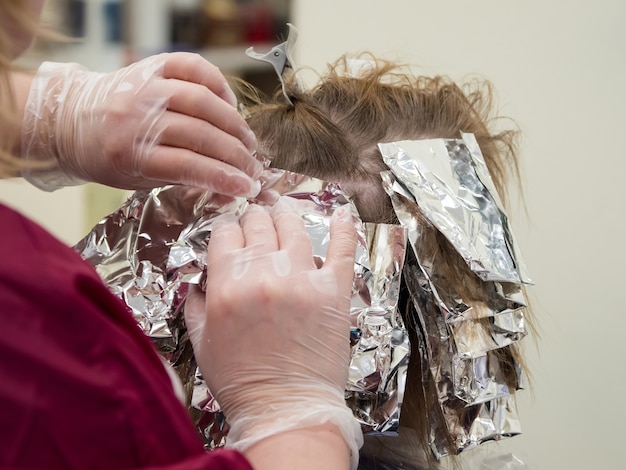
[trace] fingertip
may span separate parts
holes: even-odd
[[[267,213],[267,211],[265,207],[259,204],[248,204],[245,209],[243,213],[242,217],[246,217],[252,214],[256,214]]]
[[[338,225],[354,228],[352,212],[350,209],[349,205],[346,204],[335,209],[331,217],[331,226],[333,225],[337,226]]]
[[[257,151],[258,145],[258,141],[255,134],[248,126],[243,128],[242,135],[242,142],[246,148],[253,154]]]
[[[279,192],[271,188],[269,189],[262,189],[260,193],[255,197],[256,200],[272,207],[278,200],[281,196]]]
[[[211,252],[215,245],[216,240],[222,241],[222,239],[228,239],[232,238],[234,233],[240,231],[239,220],[234,214],[229,213],[227,214],[223,214],[213,219],[211,226],[211,231],[208,248]]]
[[[214,218],[212,222],[212,228],[214,229],[226,225],[238,225],[238,219],[236,215],[230,212],[221,214]]]
[[[229,212],[218,216],[212,220],[211,229],[211,234],[207,251],[207,266],[211,266],[214,261],[230,251],[243,248],[243,237],[239,219],[235,214]]]
[[[258,180],[251,180],[250,188],[248,192],[245,195],[246,198],[254,198],[260,194],[261,190],[261,182]]]
[[[302,202],[294,198],[285,196],[280,196],[273,205],[269,209],[271,215],[276,225],[284,225],[290,228],[290,230],[298,230],[305,231],[305,224],[302,218],[301,210],[299,210],[299,202]]]
[[[264,170],[264,165],[253,156],[252,155],[251,162],[245,170],[246,174],[247,174],[252,178],[256,180],[259,179]]]
[[[236,197],[243,197],[248,199],[255,198],[261,191],[261,183],[259,180],[255,180],[243,173],[238,172],[235,174],[227,175],[222,179],[216,182],[211,180],[208,184],[208,189],[216,192],[225,196]]]
[[[271,211],[272,215],[278,216],[278,215],[286,213],[297,213],[297,206],[296,199],[290,197],[284,196],[279,196],[272,206]]]
[[[348,258],[353,260],[356,255],[357,233],[351,209],[349,205],[345,205],[338,208],[332,213],[330,226],[331,232],[331,246],[328,248],[337,259]]]
[[[237,109],[237,98],[235,94],[228,84],[229,83],[225,82],[225,87],[223,92],[221,96],[224,100],[234,108]]]

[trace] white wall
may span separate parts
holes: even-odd
[[[620,141],[626,122],[626,3],[620,0],[585,2],[530,0],[523,1],[467,0],[428,1],[418,0],[295,0],[294,25],[299,29],[297,63],[319,69],[345,52],[369,51],[422,66],[425,73],[444,73],[456,79],[477,73],[492,81],[499,93],[501,112],[515,119],[524,132],[521,153],[529,218],[518,208],[511,214],[520,244],[536,286],[532,288],[541,334],[537,350],[527,341],[535,381],[532,393],[522,393],[520,412],[525,434],[490,448],[495,452],[514,451],[536,470],[575,469],[590,468],[608,470],[626,468],[622,449],[626,414],[622,402],[626,385],[624,373],[626,314],[621,307],[626,264],[623,179],[626,169],[625,145]]]
[[[44,226],[58,238],[68,244],[74,244],[85,234],[84,225],[84,187],[67,188],[53,193],[47,193],[39,190],[20,179],[12,179],[10,180],[0,180],[0,202],[19,211]]]

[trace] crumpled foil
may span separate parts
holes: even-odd
[[[346,392],[346,401],[362,424],[365,432],[397,432],[402,401],[405,387],[410,347],[407,331],[397,307],[401,282],[401,273],[405,256],[407,237],[406,229],[398,225],[375,224],[367,223],[363,225],[365,246],[362,256],[356,259],[351,304],[352,330],[351,335],[352,355]]]
[[[424,394],[431,397],[436,406],[430,407],[431,447],[437,457],[466,450],[486,441],[519,434],[521,430],[512,397],[515,389],[522,388],[523,378],[517,366],[518,381],[513,387],[505,382],[497,354],[507,354],[506,346],[520,340],[527,334],[524,320],[525,298],[522,285],[531,283],[481,153],[472,134],[463,134],[461,139],[439,139],[397,142],[379,145],[384,161],[391,171],[382,173],[383,184],[392,201],[400,223],[408,229],[413,261],[407,260],[403,274],[413,302],[412,322],[420,333],[417,340],[422,363],[429,366],[422,368],[423,385],[435,383],[434,392],[425,388]],[[421,242],[424,228],[415,215],[419,212],[443,234],[479,278],[484,300],[479,304],[466,300],[448,284],[442,283],[435,272],[434,253],[424,249]],[[439,438],[445,428],[454,440],[453,446]]]
[[[82,257],[93,265],[108,287],[126,303],[141,328],[154,342],[162,356],[176,369],[182,381],[191,415],[208,448],[222,446],[227,438],[228,424],[197,368],[184,323],[183,310],[188,285],[201,283],[206,272],[205,255],[213,221],[222,214],[241,215],[250,204],[272,205],[279,195],[288,197],[303,219],[316,256],[322,263],[328,249],[330,216],[338,206],[350,204],[359,236],[353,284],[350,337],[352,354],[345,399],[366,432],[394,432],[397,428],[406,377],[409,350],[408,335],[396,307],[407,240],[406,229],[398,225],[362,224],[355,209],[336,184],[282,170],[266,168],[261,177],[263,192],[254,200],[228,197],[190,187],[170,186],[133,193],[122,207],[99,222],[75,247]]]
[[[463,134],[461,139],[438,139],[378,144],[389,170],[381,174],[383,185],[392,200],[400,225],[362,224],[356,209],[336,184],[282,170],[267,168],[261,177],[263,191],[254,201],[222,196],[196,188],[172,186],[134,193],[119,210],[101,220],[75,248],[93,265],[110,289],[126,303],[143,331],[152,339],[160,353],[177,371],[182,380],[190,413],[208,449],[225,444],[229,426],[197,368],[182,316],[188,284],[201,284],[206,269],[204,257],[214,219],[224,213],[241,215],[250,204],[272,205],[278,194],[296,202],[317,256],[323,262],[327,248],[330,216],[338,206],[350,204],[359,235],[351,305],[351,334],[352,358],[345,393],[346,401],[367,435],[396,436],[406,382],[410,347],[408,327],[417,332],[413,352],[420,355],[423,393],[429,401],[427,408],[432,453],[437,457],[464,451],[487,441],[521,433],[512,395],[524,383],[520,369],[516,384],[506,383],[498,355],[507,354],[507,347],[526,336],[524,284],[531,283],[478,146],[472,134]],[[439,282],[435,274],[436,261],[420,242],[424,228],[415,213],[420,212],[452,245],[478,278],[485,301],[480,306]],[[403,282],[411,295],[410,310],[403,318],[412,325],[405,325],[397,307]],[[452,435],[452,441],[441,436]]]

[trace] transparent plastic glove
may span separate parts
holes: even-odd
[[[206,300],[199,288],[192,290],[186,302],[185,317],[198,363],[209,388],[221,407],[231,427],[226,445],[243,451],[265,438],[282,432],[332,423],[340,430],[351,451],[352,469],[358,462],[358,450],[363,440],[360,427],[343,400],[350,358],[349,339],[349,310],[356,244],[356,235],[350,212],[341,208],[333,216],[329,249],[325,265],[318,270],[312,256],[312,247],[300,216],[290,211],[273,211],[271,216],[261,206],[251,205],[239,221],[233,217],[214,224],[207,254],[207,277]]]
[[[112,73],[105,74],[87,71],[77,64],[43,63],[34,77],[25,107],[22,131],[21,152],[24,159],[57,162],[51,169],[23,174],[31,183],[45,190],[53,190],[63,186],[89,181],[126,189],[148,188],[177,183],[201,187],[231,196],[252,196],[259,192],[260,184],[256,180],[263,167],[251,154],[256,148],[256,139],[236,109],[236,99],[219,69],[197,55],[189,53],[172,53],[153,56]]]

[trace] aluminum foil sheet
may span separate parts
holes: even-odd
[[[398,225],[369,224],[364,224],[364,238],[366,245],[363,255],[355,264],[355,273],[351,306],[352,326],[352,356],[346,393],[346,400],[363,426],[365,432],[397,432],[406,378],[410,348],[407,331],[397,308],[401,281],[401,273],[405,256],[407,237],[406,229]]]
[[[475,138],[472,134],[462,134],[462,139],[428,139],[378,144],[385,163],[410,192],[424,214],[450,241],[476,274],[486,281],[497,281],[532,284],[511,231],[507,218]]]
[[[282,170],[266,168],[261,178],[263,190],[255,200],[227,197],[189,187],[172,186],[134,193],[121,208],[103,219],[75,248],[94,266],[110,289],[126,303],[143,331],[153,340],[160,353],[177,371],[183,382],[190,413],[208,448],[224,445],[229,426],[197,369],[182,316],[188,284],[202,284],[206,271],[204,256],[214,219],[225,213],[241,215],[250,204],[272,205],[280,194],[297,205],[313,245],[314,255],[323,261],[328,246],[330,214],[338,207],[350,203],[359,236],[351,305],[351,336],[352,358],[345,393],[346,401],[368,437],[398,438],[396,448],[409,455],[401,468],[419,468],[417,445],[407,449],[398,431],[410,350],[421,363],[420,384],[427,401],[426,411],[430,430],[430,446],[436,458],[461,452],[487,441],[521,433],[512,396],[524,381],[519,366],[514,363],[514,373],[501,367],[511,363],[510,347],[526,336],[524,285],[531,282],[474,136],[463,133],[462,138],[407,141],[378,145],[390,170],[381,174],[382,182],[393,203],[400,225],[363,224],[356,210],[338,185]],[[437,259],[425,248],[423,216],[449,242],[476,276],[481,302],[474,301],[437,277]],[[410,295],[408,314],[399,315],[399,292],[405,286]],[[376,468],[396,468],[393,460],[381,460]],[[409,345],[408,328],[416,332],[415,344]]]
[[[206,274],[205,255],[213,221],[222,214],[241,215],[250,204],[271,205],[281,196],[287,197],[303,218],[316,257],[323,262],[328,248],[330,217],[337,207],[350,203],[359,235],[351,307],[351,334],[352,358],[346,392],[346,400],[366,433],[393,432],[397,429],[406,378],[409,350],[408,336],[397,308],[401,272],[406,251],[407,233],[403,226],[362,224],[354,207],[336,184],[281,170],[267,168],[261,177],[263,190],[255,200],[227,197],[190,187],[170,186],[134,193],[122,207],[99,222],[75,247],[82,257],[92,264],[110,289],[126,303],[141,328],[154,342],[161,354],[177,371],[182,380],[190,413],[208,448],[222,446],[227,439],[228,424],[197,368],[184,323],[183,308],[188,285],[202,283]]]
[[[411,259],[407,259],[403,274],[413,302],[412,322],[419,332],[417,348],[421,356],[424,393],[431,401],[429,420],[431,429],[430,446],[437,457],[466,450],[486,441],[519,434],[521,430],[511,395],[523,385],[520,368],[516,365],[517,380],[513,383],[506,379],[501,364],[514,362],[510,355],[505,362],[500,359],[511,352],[506,347],[525,337],[524,310],[526,306],[522,285],[530,281],[509,228],[506,217],[473,135],[464,134],[461,139],[441,139],[399,142],[379,145],[385,162],[391,171],[382,173],[383,184],[392,201],[401,224],[407,228],[412,249]],[[419,212],[447,238],[478,278],[479,302],[466,299],[436,273],[434,253],[423,247],[424,227],[419,221]],[[450,433],[454,441],[452,445],[439,437]]]

